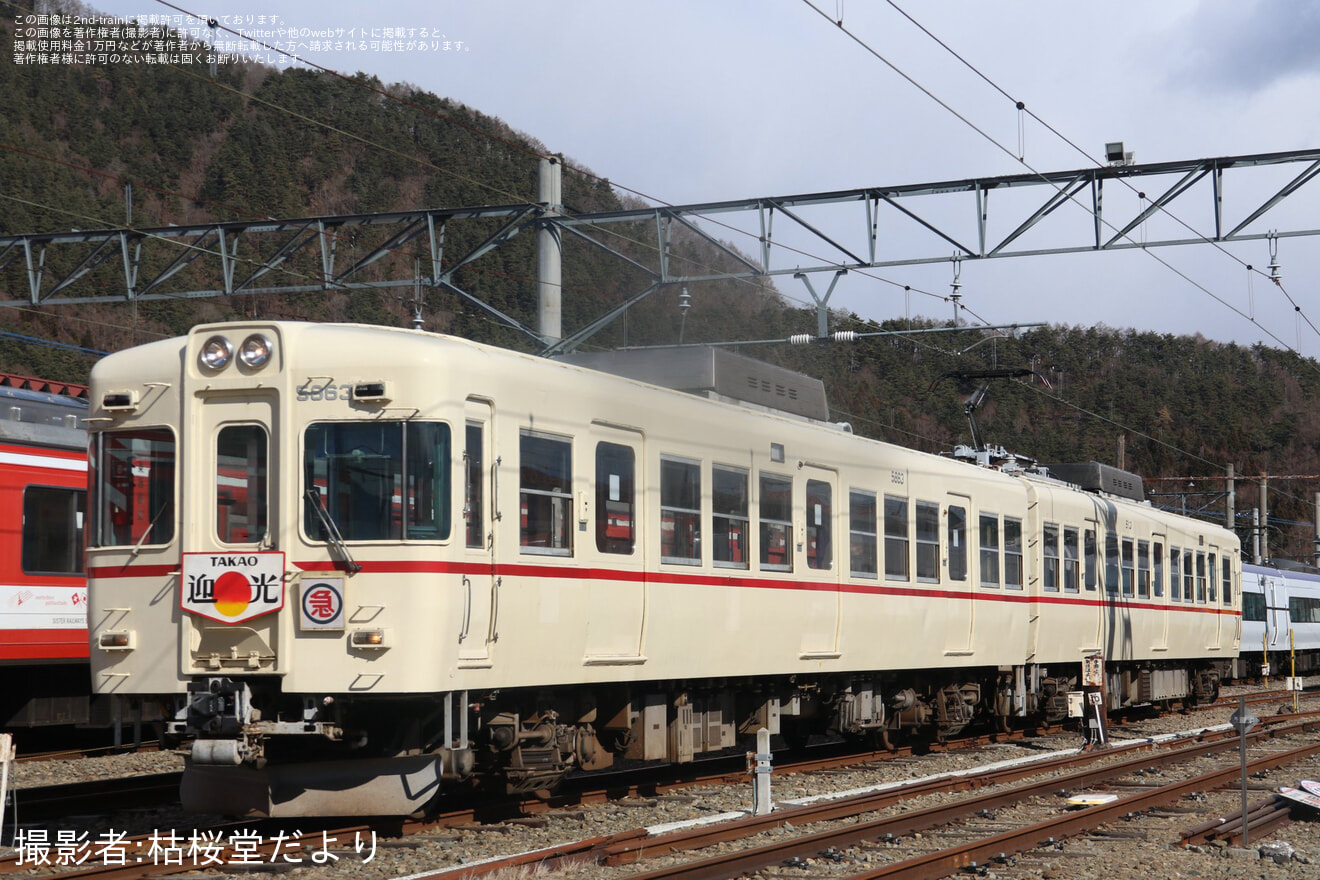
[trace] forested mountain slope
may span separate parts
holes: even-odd
[[[253,217],[298,217],[536,201],[537,158],[556,150],[490,116],[414,87],[296,69],[276,70],[251,64],[223,65],[214,81],[204,64],[39,65],[14,63],[12,15],[0,21],[0,194],[0,233],[122,227],[128,222],[125,186],[132,183],[132,226],[139,228]],[[1131,330],[1058,326],[982,343],[964,354],[977,331],[909,337],[879,335],[847,346],[751,346],[745,351],[823,377],[837,418],[852,421],[857,432],[938,452],[969,439],[961,389],[940,375],[957,370],[1027,366],[1041,378],[996,382],[976,417],[988,441],[1045,461],[1098,460],[1114,464],[1119,438],[1124,438],[1127,467],[1150,476],[1201,476],[1192,495],[1184,482],[1157,486],[1182,495],[1160,503],[1222,509],[1221,484],[1205,480],[1232,462],[1241,476],[1320,474],[1320,364],[1283,351]],[[409,293],[332,292],[4,310],[0,370],[71,381],[85,380],[95,355],[33,344],[18,337],[35,337],[102,352],[185,331],[194,323],[240,315],[405,324],[414,312]],[[768,282],[693,285],[692,308],[683,318],[676,289],[657,292],[591,342],[597,346],[710,341],[779,338],[816,329],[815,312],[790,306]],[[564,327],[571,332],[645,287],[641,274],[596,249],[569,244],[564,258]],[[536,321],[535,240],[524,234],[456,276],[456,284],[531,326]],[[427,328],[525,349],[533,343],[457,297],[428,290],[422,309]],[[595,212],[626,204],[606,178],[580,168],[568,156],[563,198],[568,211]],[[1315,481],[1272,481],[1270,511],[1281,520],[1313,521]],[[23,261],[12,255],[0,274],[7,302],[27,296]],[[1304,556],[1311,552],[1311,532],[1279,525],[1279,555]],[[693,236],[672,257],[711,266],[728,257]],[[622,230],[615,247],[643,263],[657,259],[641,232]],[[462,253],[490,233],[490,226],[455,226],[450,253]],[[830,329],[902,330],[906,322],[876,325],[836,313]],[[1240,511],[1255,505],[1255,483],[1243,483],[1237,496]],[[87,282],[113,294],[113,282],[102,276]]]

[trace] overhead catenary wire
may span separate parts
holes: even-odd
[[[388,100],[397,102],[431,116],[460,126],[476,134],[510,146],[539,160],[548,156],[526,146],[484,131],[455,119],[451,116],[406,100],[386,89],[379,88],[357,77],[350,77],[332,69],[298,57],[298,62],[376,94]],[[565,163],[566,170],[600,182],[662,206],[675,207],[672,203],[583,169]],[[907,285],[864,270],[853,270],[858,274],[886,284],[947,302],[947,296]],[[218,29],[250,41],[271,51],[291,57],[288,52],[224,25],[217,25]],[[712,217],[697,215],[707,222],[746,237],[755,237],[751,233]],[[200,20],[204,16],[166,0],[155,0],[162,5]],[[779,243],[781,249],[828,263],[826,259],[802,249]],[[659,250],[656,246],[620,235],[612,229],[606,233],[651,250]],[[811,305],[803,299],[779,290],[784,298],[804,306]],[[701,262],[693,261],[695,265],[701,266]],[[749,283],[746,279],[734,279]]]
[[[893,0],[885,0],[891,7],[1007,100],[1013,103],[1020,116],[1024,113],[1088,161],[1098,167],[1103,167],[1091,154],[1026,106],[1024,102],[1016,98],[902,8]],[[1267,276],[1227,249],[1219,242],[1206,236],[1162,204],[1156,206],[1157,210],[1172,220],[1204,243],[1210,245],[1232,260],[1237,262],[1249,271],[1254,271],[1279,284],[1279,280],[1274,272]],[[1135,194],[1141,195],[1131,182],[1122,177],[1115,177],[1114,181],[1126,187]],[[1285,289],[1285,296],[1293,306],[1298,305]],[[1275,243],[1271,239],[1271,258],[1275,257]],[[1308,320],[1308,324],[1320,335],[1320,331]],[[1022,156],[1018,155],[1018,161],[1025,163]],[[1022,135],[1019,127],[1020,148]]]
[[[1054,183],[1028,162],[953,107],[881,53],[840,21],[835,21],[823,10],[816,6],[813,0],[801,0],[801,2],[823,19],[829,22],[861,48],[988,142],[1008,156],[1023,165],[1031,173],[1041,177],[1042,181],[1052,186],[1071,203],[1076,205],[1094,217],[1094,211],[1078,201],[1074,195],[1068,195],[1058,184]],[[1295,352],[1294,348],[1271,330],[1249,315],[1189,276],[1184,272],[1147,248],[1139,248],[1167,269],[1191,285],[1255,326],[1281,347]],[[978,71],[976,72],[1016,106],[1021,102],[1014,98]],[[1098,217],[1100,222],[1116,233],[1120,231],[1103,217]],[[1080,148],[1065,139],[1075,150]],[[1130,235],[1122,236],[1129,241],[1133,241]],[[1293,302],[1295,310],[1300,312],[1300,307]],[[1313,369],[1320,371],[1320,365],[1313,365]],[[961,62],[968,63],[955,53]],[[943,42],[937,40],[943,47],[948,48]],[[1233,259],[1238,260],[1234,255],[1229,254]]]

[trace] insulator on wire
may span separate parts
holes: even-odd
[[[855,342],[858,336],[857,331],[835,331],[830,337],[836,342]]]
[[[812,343],[815,338],[812,334],[803,333],[801,334],[795,334],[789,337],[789,343],[792,345],[807,345]]]

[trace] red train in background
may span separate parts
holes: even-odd
[[[90,697],[83,539],[87,494],[86,415],[87,387],[0,373],[0,728],[13,729],[58,726],[102,726],[114,720],[112,706],[95,706]]]

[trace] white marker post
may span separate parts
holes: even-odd
[[[766,815],[773,810],[770,781],[772,757],[770,746],[770,732],[765,728],[760,728],[757,733],[757,752],[748,754],[748,771],[753,777],[753,816]]]
[[[8,786],[10,766],[14,758],[14,753],[12,745],[12,734],[0,734],[0,836],[2,836],[4,825],[5,808],[8,797]]]

